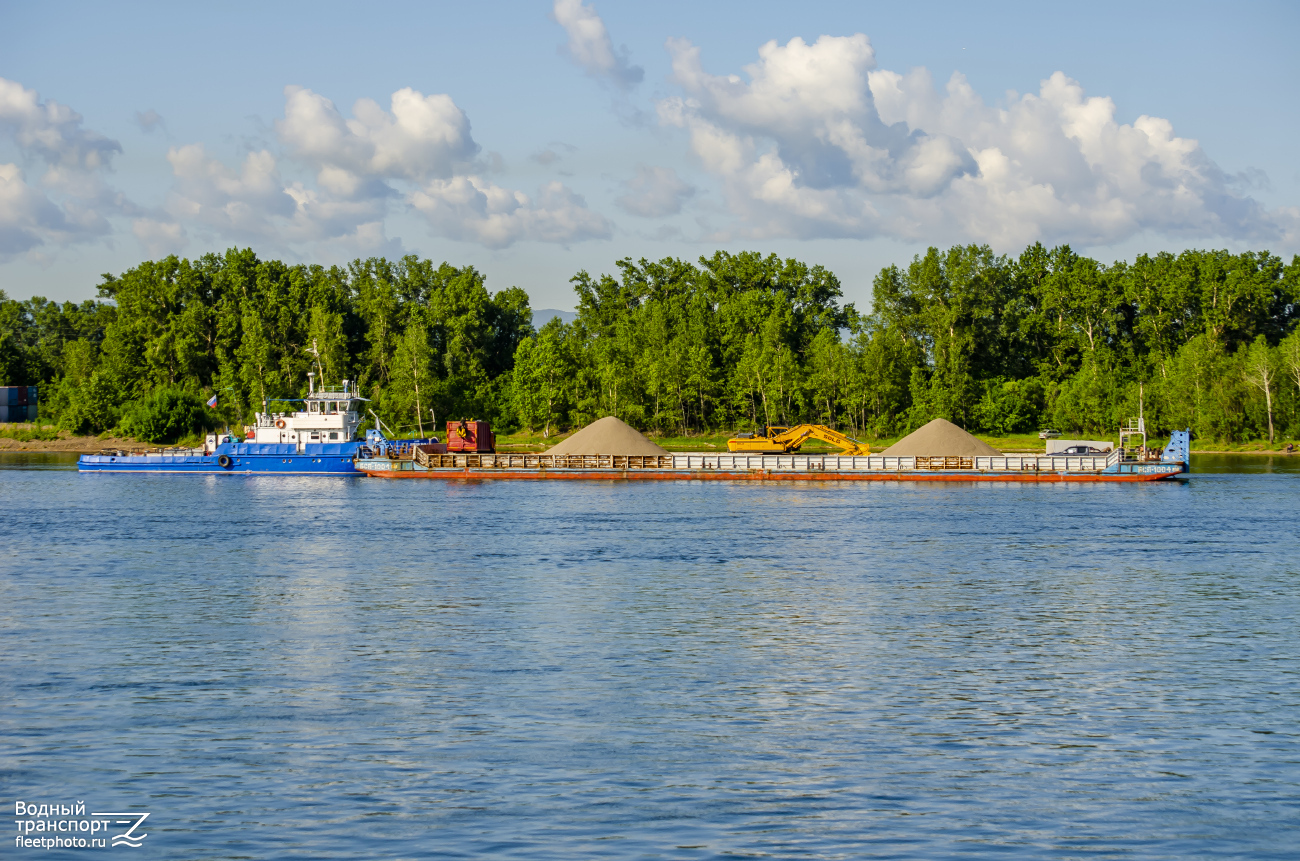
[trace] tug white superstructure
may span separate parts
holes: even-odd
[[[345,379],[340,386],[315,386],[315,373],[309,373],[309,394],[304,400],[303,409],[292,412],[272,413],[264,407],[264,411],[257,414],[255,424],[247,430],[247,443],[294,445],[297,452],[304,452],[307,445],[341,443],[353,440],[362,422],[362,409],[364,401],[352,388],[351,381]],[[215,449],[215,435],[209,435],[210,449]]]

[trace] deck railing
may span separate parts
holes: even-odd
[[[1118,455],[1051,456],[917,457],[810,455],[690,454],[632,456],[608,455],[488,454],[435,454],[426,452],[417,447],[410,465],[426,469],[476,469],[656,470],[756,471],[897,471],[901,472],[938,471],[1041,472],[1067,473],[1080,472],[1101,472],[1118,461]]]

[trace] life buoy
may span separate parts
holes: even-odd
[[[284,429],[286,426],[286,421],[283,419],[278,419],[276,422],[276,427],[279,429]]]
[[[223,454],[218,457],[218,464],[223,468],[229,468],[232,462],[230,456]]]

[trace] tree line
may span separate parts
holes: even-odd
[[[172,256],[102,278],[97,299],[76,304],[0,297],[0,381],[41,386],[42,418],[77,433],[121,432],[156,441],[176,439],[205,427],[249,422],[264,403],[284,409],[306,392],[309,370],[333,384],[350,379],[389,428],[426,435],[449,419],[484,417],[504,431],[528,427],[546,436],[612,414],[639,428],[679,434],[814,421],[865,437],[895,436],[941,416],[973,431],[1002,435],[1053,426],[1067,433],[1108,436],[1141,406],[1152,431],[1191,427],[1199,437],[1227,441],[1300,436],[1300,256],[1287,263],[1267,252],[1185,251],[1106,265],[1069,249],[1034,244],[1015,258],[972,245],[930,250],[876,275],[869,312],[844,303],[840,281],[823,267],[751,252],[679,260],[618,260],[615,274],[576,273],[577,318],[569,324],[557,318],[534,330],[528,295],[516,286],[492,294],[478,271],[408,256],[396,262],[372,257],[343,266],[291,265],[240,248],[190,261]]]

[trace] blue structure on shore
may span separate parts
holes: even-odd
[[[2,386],[0,390],[0,423],[37,422],[39,413],[38,402],[38,386]]]
[[[314,388],[314,374],[308,374],[312,384],[302,410],[290,413],[272,413],[264,408],[243,440],[226,433],[209,434],[202,449],[168,449],[144,453],[109,451],[80,457],[77,468],[83,472],[129,472],[219,474],[311,474],[356,475],[356,459],[409,452],[410,446],[429,440],[388,440],[378,429],[367,430],[365,441],[354,439],[362,421],[361,412],[364,401],[344,380],[342,386]]]

